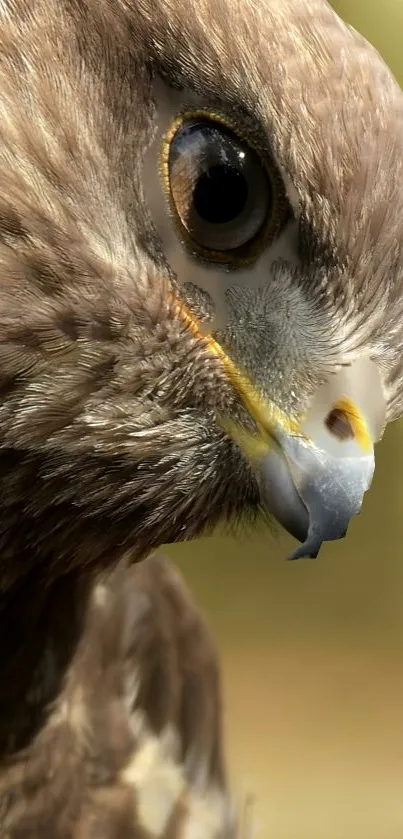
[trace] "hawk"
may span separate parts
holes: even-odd
[[[2,685],[0,689],[1,835],[55,837],[193,835],[167,817],[154,828],[139,817],[139,769],[129,771],[144,739],[178,766],[187,796],[212,789],[210,829],[200,819],[198,831],[208,839],[237,829],[228,816],[220,758],[211,761],[211,737],[219,741],[216,703],[200,712],[207,720],[201,753],[197,718],[185,722],[171,713],[171,692],[179,691],[178,673],[188,655],[171,628],[180,617],[180,605],[162,626],[164,579],[131,567],[164,543],[190,539],[224,521],[252,523],[258,516],[273,516],[302,543],[292,556],[316,556],[323,541],[343,537],[373,478],[375,445],[387,423],[402,414],[403,252],[403,95],[375,49],[337,17],[323,0],[4,0],[0,4],[0,271],[0,610]],[[145,636],[156,639],[154,659],[125,653],[136,633],[142,573],[150,576]],[[195,646],[196,690],[188,686],[196,706],[208,683]],[[178,662],[166,678],[159,647]],[[133,781],[130,803],[121,777]],[[198,769],[188,767],[194,753]]]

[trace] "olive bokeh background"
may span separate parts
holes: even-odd
[[[252,537],[215,538],[167,548],[168,554],[176,560],[209,619],[217,641],[223,666],[226,729],[231,771],[238,793],[254,793],[257,836],[263,839],[403,839],[403,424],[393,425],[377,448],[377,468],[373,487],[365,501],[363,514],[350,525],[348,537],[342,542],[323,547],[318,560],[284,561],[294,542],[282,533],[275,536],[263,529]],[[343,0],[334,4],[337,12],[373,41],[403,85],[403,0]]]

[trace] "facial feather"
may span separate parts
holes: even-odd
[[[397,85],[374,50],[318,0],[193,1],[5,0],[0,7],[0,485],[0,625],[3,638],[1,751],[8,756],[24,745],[29,752],[4,775],[3,821],[21,831],[32,829],[32,818],[46,831],[53,818],[62,837],[80,823],[80,839],[133,828],[133,791],[121,775],[135,758],[135,736],[128,723],[130,701],[140,704],[154,739],[172,719],[192,760],[179,759],[181,781],[194,782],[188,765],[205,773],[205,751],[213,791],[224,789],[217,707],[202,690],[217,682],[203,631],[196,633],[199,670],[192,674],[187,643],[172,630],[176,586],[159,602],[148,637],[156,642],[157,684],[129,667],[125,683],[122,637],[134,639],[124,622],[131,610],[120,587],[111,607],[103,574],[128,552],[135,562],[161,543],[190,538],[224,520],[233,521],[260,513],[260,493],[253,470],[217,420],[223,414],[247,431],[255,425],[210,343],[188,326],[175,297],[191,311],[196,297],[176,274],[156,230],[144,180],[143,160],[159,130],[158,104],[153,101],[154,79],[232,120],[262,156],[271,155],[282,176],[298,235],[298,259],[271,260],[270,284],[229,291],[230,322],[219,338],[262,393],[288,412],[301,410],[325,377],[361,353],[368,353],[380,367],[390,420],[402,413],[401,345],[402,341],[402,97]],[[53,795],[48,799],[34,784],[46,777],[49,764],[55,768]],[[160,576],[145,598],[162,597]],[[182,718],[177,717],[180,692],[186,697]],[[44,710],[51,699],[57,703],[52,717]],[[178,676],[183,655],[190,671]],[[190,273],[190,262],[181,261],[184,274]]]

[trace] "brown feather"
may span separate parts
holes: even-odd
[[[98,581],[92,591],[90,605],[76,649],[55,702],[46,713],[40,730],[29,746],[4,762],[0,772],[0,835],[12,839],[43,837],[79,839],[125,837],[140,839],[179,837],[196,826],[205,839],[220,839],[235,836],[236,824],[229,795],[223,749],[220,676],[217,654],[205,622],[172,565],[161,556],[152,556],[139,565],[129,566],[124,560],[113,573]]]
[[[4,0],[0,4],[0,613],[2,687],[0,693],[1,811],[2,837],[29,837],[151,836],[137,812],[138,790],[136,760],[150,745],[160,771],[185,782],[186,798],[178,798],[164,837],[180,835],[190,811],[200,824],[227,798],[220,732],[217,663],[198,615],[164,564],[155,560],[131,571],[126,565],[102,579],[125,556],[136,562],[162,543],[191,538],[223,521],[258,515],[261,496],[249,465],[217,421],[220,414],[250,426],[237,392],[205,340],[190,330],[172,302],[172,290],[191,306],[192,295],[179,287],[146,204],[142,165],[159,120],[152,94],[154,78],[191,92],[205,106],[233,120],[261,153],[273,156],[295,199],[288,208],[298,226],[299,266],[277,265],[273,280],[244,312],[245,296],[234,294],[235,318],[225,339],[232,344],[234,359],[286,411],[302,409],[321,380],[362,351],[375,358],[383,374],[389,420],[402,413],[403,273],[403,108],[401,91],[373,49],[340,21],[322,0]],[[190,753],[218,794],[203,813],[195,770],[182,762]],[[175,757],[162,733],[169,723],[179,737],[179,770],[170,770]],[[125,694],[127,666],[132,677],[140,671],[139,693]]]

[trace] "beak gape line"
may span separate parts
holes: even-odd
[[[226,417],[221,418],[222,426],[250,461],[256,473],[263,502],[267,509],[287,531],[302,543],[288,558],[316,557],[323,542],[337,540],[345,536],[351,518],[360,512],[364,495],[371,485],[375,467],[374,443],[382,437],[386,418],[386,401],[378,368],[368,357],[361,357],[332,375],[313,397],[305,415],[297,419],[289,417],[273,403],[262,400],[247,377],[240,372],[223,349],[211,335],[203,335],[193,316],[178,301],[176,311],[189,329],[205,341],[207,351],[218,356],[229,378],[256,424],[257,432],[254,436]]]
[[[263,501],[267,509],[287,531],[302,543],[288,558],[316,557],[323,542],[336,540],[345,537],[351,518],[360,512],[364,495],[371,485],[375,467],[374,444],[382,435],[385,423],[386,404],[379,372],[375,364],[366,357],[344,368],[319,389],[312,400],[306,415],[296,421],[286,417],[274,407],[262,405],[252,393],[251,388],[246,389],[244,402],[257,423],[260,434],[254,438],[226,423],[227,430],[253,463],[257,476]],[[242,380],[238,380],[238,389],[243,396]]]

